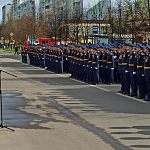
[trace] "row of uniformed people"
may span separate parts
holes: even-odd
[[[148,101],[150,100],[150,54],[148,50],[149,49],[140,48],[136,48],[128,49],[128,47],[124,47],[123,49],[124,50],[120,52],[120,56],[118,61],[119,63],[119,68],[121,87],[121,93],[129,95],[133,97],[136,97],[140,99],[144,99]]]
[[[94,84],[99,84],[97,83],[101,81],[105,83],[111,83],[120,79],[121,85],[121,93],[125,94],[149,101],[150,101],[150,53],[148,49],[146,47],[145,49],[140,47],[136,48],[128,47],[130,46],[126,46],[116,51],[112,51],[112,52],[104,50],[101,49],[96,51],[92,50],[86,50],[82,51],[78,48],[77,50],[73,49],[71,54],[73,55],[68,56],[71,58],[70,63],[70,70],[72,77]]]
[[[117,54],[109,51],[105,49],[99,49],[95,50],[91,49],[84,49],[80,47],[70,46],[72,47],[63,47],[63,49],[59,47],[31,47],[28,53],[30,61],[30,64],[33,65],[41,67],[45,67],[49,70],[59,73],[61,73],[66,72],[71,73],[71,77],[87,82],[94,84],[98,84],[99,82],[106,83],[108,84],[119,80],[118,70],[117,59]],[[22,53],[22,58],[24,58],[24,56]]]
[[[98,50],[99,54],[99,74],[100,82],[108,84],[115,82],[119,82],[120,79],[118,71],[118,52],[114,50],[115,51],[112,51],[104,49],[103,50],[99,49],[101,50]]]
[[[104,50],[100,49],[93,50],[95,49],[90,49],[84,48],[84,49],[76,47],[72,47],[68,48],[64,48],[64,68],[68,68],[67,69],[63,69],[71,73],[71,77],[87,82],[94,84],[98,84],[100,82],[106,83],[108,84],[119,80],[118,68],[117,59],[117,53],[108,51],[109,50],[103,49]]]
[[[43,53],[43,51],[41,51],[42,50],[37,47],[31,47],[29,51],[28,52],[30,63],[30,64],[38,67],[42,65],[41,58],[41,54],[42,56],[41,52]]]
[[[27,63],[27,49],[23,47],[22,47],[21,51],[22,61],[23,63]]]
[[[29,58],[30,60],[30,64],[36,66],[44,68],[48,68],[46,69],[53,71],[57,73],[63,73],[63,52],[60,48],[56,47],[31,47],[28,51]]]
[[[80,49],[76,49],[74,48],[70,50],[70,55],[67,57],[69,58],[69,62],[71,77],[75,78],[79,80],[80,80],[94,84],[98,84],[99,80],[99,68],[98,53],[96,51],[92,50],[86,51]]]
[[[50,49],[48,48],[44,50],[46,50],[45,57],[45,67],[49,70],[53,71],[57,73],[63,73],[63,52],[61,48],[57,47],[51,47]]]

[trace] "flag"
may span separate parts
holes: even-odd
[[[30,36],[26,35],[26,41],[25,48],[29,49],[29,37]]]

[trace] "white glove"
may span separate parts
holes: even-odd
[[[135,73],[137,72],[133,72],[133,75],[137,74]]]
[[[114,59],[118,58],[116,57],[118,56],[113,56]]]

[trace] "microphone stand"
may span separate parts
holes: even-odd
[[[0,116],[1,116],[0,121],[0,128],[4,128],[8,129],[12,131],[16,131],[15,130],[8,127],[4,125],[3,118],[3,106],[2,93],[2,86],[1,82],[2,84],[1,78],[2,80],[1,75],[3,71],[4,73],[12,76],[17,78],[17,76],[15,75],[0,69],[0,109],[1,107]]]

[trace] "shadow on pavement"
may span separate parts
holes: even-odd
[[[20,110],[20,108],[25,108],[25,109],[30,106],[30,109],[41,109],[42,106],[38,105],[34,106],[36,107],[27,104],[27,101],[23,98],[21,93],[17,93],[16,91],[10,91],[2,94],[3,106],[3,113],[4,125],[5,125],[9,127],[19,128],[26,129],[50,129],[52,128],[42,126],[41,123],[54,122],[60,122],[67,123],[67,122],[59,120],[54,119],[50,113],[47,113],[47,117],[42,117],[39,115],[25,112],[25,111]]]

